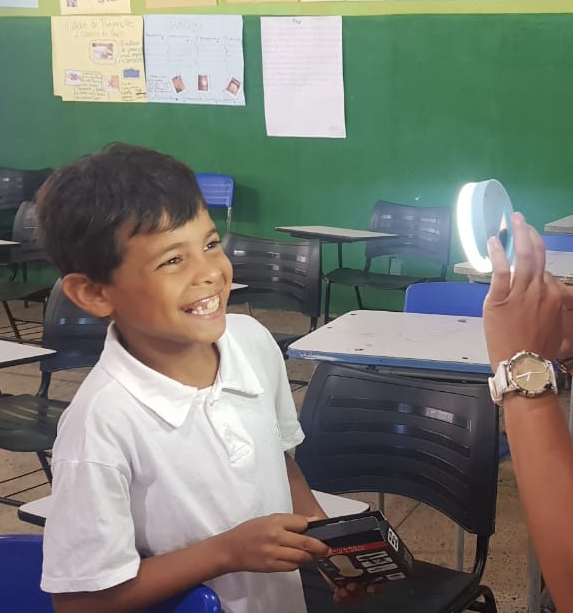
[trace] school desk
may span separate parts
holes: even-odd
[[[573,234],[573,215],[570,215],[545,224],[544,229],[545,233],[552,233]]]
[[[573,252],[559,251],[554,251],[548,250],[546,253],[546,270],[566,284],[573,284]],[[469,262],[456,263],[453,269],[455,273],[467,276],[470,281],[485,283],[489,283],[491,276],[489,273],[479,273],[471,266]]]

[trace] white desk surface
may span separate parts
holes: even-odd
[[[246,284],[232,282],[231,285],[231,291],[241,289],[248,287],[248,285]]]
[[[0,247],[20,245],[21,243],[16,241],[6,240],[0,240]]]
[[[545,224],[544,229],[545,233],[556,233],[573,234],[573,215],[570,215]]]
[[[560,279],[567,284],[573,284],[573,252],[557,251],[547,251],[546,262],[546,270],[556,277]],[[484,283],[489,283],[490,277],[489,273],[483,274],[475,271],[468,262],[463,262],[454,265],[453,269],[455,273],[465,275],[471,280]]]
[[[454,372],[469,372],[477,374],[491,374],[491,370],[483,331],[482,318],[398,312],[358,310],[349,312],[289,345],[288,353],[290,357],[328,361],[338,361],[355,364],[449,371]]]
[[[38,360],[45,356],[55,352],[51,349],[47,349],[39,346],[23,344],[11,341],[0,340],[0,368],[21,364]]]
[[[379,238],[387,238],[397,236],[393,234],[352,229],[327,226],[277,226],[274,230],[290,233],[294,235],[305,236],[321,239],[327,239],[347,241],[354,241],[367,240]]]

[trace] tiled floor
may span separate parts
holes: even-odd
[[[526,562],[527,540],[522,511],[516,487],[511,459],[506,459],[500,464],[499,479],[497,525],[496,533],[491,540],[490,554],[484,578],[484,582],[492,588],[497,598],[500,613],[518,613],[526,610]],[[415,555],[424,559],[454,565],[455,528],[453,524],[426,506],[393,496],[388,496],[386,500],[386,514]],[[36,392],[39,381],[37,364],[0,370],[0,383],[2,391],[11,393]],[[15,474],[36,470],[39,465],[33,454],[17,454],[0,450],[0,481]],[[288,332],[306,332],[307,321],[302,318],[282,313],[256,311],[257,317],[272,329]],[[84,376],[85,370],[56,374],[51,390],[54,397],[69,400]],[[0,505],[0,533],[37,532],[41,529],[19,521],[14,507]],[[292,378],[309,378],[314,365],[310,362],[289,360],[286,365]],[[47,494],[50,490],[46,484],[19,495],[22,500],[31,500]],[[42,472],[18,481],[18,489],[23,489],[42,482]],[[16,489],[16,483],[0,485],[0,496]],[[294,392],[295,401],[299,407],[304,394],[304,388]],[[565,411],[568,407],[569,392],[563,391],[560,396]],[[371,495],[359,496],[375,506],[377,497]],[[474,552],[467,546],[466,559],[469,565]]]

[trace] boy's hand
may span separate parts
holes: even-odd
[[[335,603],[344,606],[357,606],[369,596],[381,592],[381,584],[372,584],[367,586],[363,584],[355,583],[350,583],[343,587],[335,587],[334,592],[333,599]]]
[[[300,534],[307,529],[308,521],[303,515],[287,514],[273,514],[244,522],[223,535],[225,547],[229,548],[229,553],[231,569],[227,572],[240,571],[265,572],[281,572],[297,570],[301,565],[327,555],[329,551],[329,547],[317,539]]]

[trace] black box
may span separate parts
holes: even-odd
[[[342,586],[352,582],[369,584],[406,578],[412,571],[414,560],[412,555],[380,511],[371,511],[363,513],[310,522],[305,534],[318,539],[331,547],[333,553],[328,557],[320,558],[316,566],[331,585]]]

